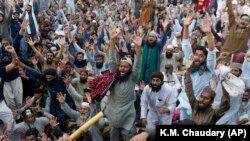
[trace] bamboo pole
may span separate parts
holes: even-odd
[[[71,137],[69,137],[71,141],[73,141],[77,140],[80,136],[88,131],[89,127],[96,123],[97,122],[103,117],[104,117],[104,113],[102,112],[97,113],[94,117],[93,117],[89,120],[77,130],[72,134],[69,136]]]

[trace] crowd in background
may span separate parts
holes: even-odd
[[[0,0],[0,141],[31,141],[42,140],[40,141],[69,140],[67,135],[71,134],[99,112],[104,112],[104,117],[90,127],[87,132],[77,139],[87,141],[101,141],[105,140],[118,141],[155,140],[155,131],[156,125],[182,125],[186,124],[205,125],[250,125],[250,0]]]

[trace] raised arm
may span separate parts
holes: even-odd
[[[183,33],[183,39],[189,39],[189,26],[192,22],[193,19],[195,15],[192,11],[192,13],[188,13],[184,21],[183,26],[184,26]]]
[[[112,29],[109,31],[110,35],[110,39],[109,54],[109,70],[112,72],[116,72],[117,66],[118,65],[116,60],[115,49],[115,42],[116,38],[118,35],[118,34],[115,29]]]
[[[5,70],[7,73],[12,71],[14,68],[15,70],[15,68],[17,64],[18,57],[16,53],[14,48],[12,46],[9,46],[5,47],[5,50],[11,54],[12,58],[12,62],[5,67]]]
[[[166,16],[163,23],[162,22],[163,30],[164,34],[161,41],[160,42],[160,48],[162,49],[164,46],[167,40],[167,29],[170,22],[170,20],[168,16]]]
[[[58,93],[57,95],[57,99],[60,103],[61,104],[61,108],[67,115],[75,120],[78,120],[76,119],[80,118],[80,116],[79,112],[76,111],[70,108],[68,104],[65,102],[66,98],[66,94],[63,95],[62,93]]]
[[[227,4],[226,2],[228,9],[229,23],[229,29],[234,25],[236,24],[234,12],[233,13],[232,1],[231,0],[227,0]]]
[[[194,109],[195,105],[199,104],[198,103],[198,102],[195,97],[194,94],[193,86],[191,77],[190,72],[190,68],[193,63],[193,58],[190,58],[188,64],[185,66],[187,66],[187,70],[185,74],[185,89],[187,96],[189,100],[189,102],[191,106],[192,109]]]
[[[27,42],[29,46],[34,52],[36,56],[37,57],[39,62],[42,64],[44,64],[45,60],[42,54],[37,50],[35,46],[36,42],[37,41],[31,41],[33,40],[28,38],[27,41]]]
[[[222,82],[221,83],[223,91],[223,96],[222,96],[220,105],[218,109],[215,109],[215,113],[217,118],[218,118],[222,117],[225,113],[230,107],[230,97],[228,93],[225,89]]]
[[[135,44],[135,60],[134,62],[132,71],[133,81],[137,81],[139,76],[140,71],[141,59],[141,53],[142,41],[144,37],[144,34],[138,36],[136,35],[135,34],[132,38],[134,39],[132,39],[134,44]]]

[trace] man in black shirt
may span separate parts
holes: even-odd
[[[2,76],[11,71],[16,67],[16,62],[17,56],[15,51],[13,47],[12,46],[8,46],[4,49],[11,54],[12,58],[12,63],[8,64],[7,66],[1,67],[0,68],[0,108],[1,106],[0,111],[0,120],[2,120],[4,124],[5,127],[7,127],[7,125],[10,121],[11,120],[13,115],[12,116],[12,112],[6,104],[4,100],[3,89],[3,85],[4,85],[3,83]],[[11,136],[9,133],[9,140],[11,140]]]

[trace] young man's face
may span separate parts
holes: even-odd
[[[196,50],[195,54],[194,55],[194,63],[195,65],[199,65],[203,63],[204,62],[206,57],[203,51],[199,50]]]
[[[155,77],[151,79],[152,88],[155,89],[160,86],[161,86],[162,82],[160,78]]]
[[[82,54],[78,54],[76,59],[78,60],[76,61],[82,61],[84,59]]]
[[[237,77],[239,77],[241,74],[241,72],[239,68],[232,68],[231,71],[231,73]]]
[[[25,118],[25,122],[29,124],[30,124],[35,122],[35,118],[33,114],[29,114],[31,115],[27,115]]]
[[[130,65],[126,62],[121,61],[119,65],[119,68],[118,68],[121,76],[124,76],[129,73],[130,69]]]
[[[31,136],[26,136],[26,137],[25,141],[36,141],[37,139],[35,135],[29,135]]]
[[[213,99],[211,97],[209,93],[205,92],[203,92],[200,97],[198,103],[198,107],[202,109],[206,108],[210,106],[211,106],[212,102],[213,104]]]
[[[244,16],[240,18],[239,21],[239,26],[242,28],[244,28],[248,26],[250,21],[250,17]]]
[[[242,100],[244,102],[248,102],[250,98],[250,93],[249,92],[245,92],[243,95]]]
[[[90,111],[89,107],[83,106],[82,105],[79,109],[79,111],[81,114],[85,114],[89,112]]]
[[[52,62],[54,57],[53,58],[53,54],[49,52],[48,54],[47,52],[47,56],[45,57],[47,57],[47,61]]]
[[[148,42],[151,44],[155,42],[156,42],[157,38],[158,37],[153,36],[149,35],[151,36],[148,36]]]

